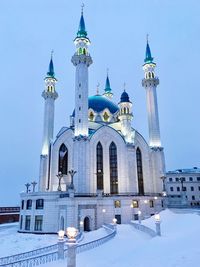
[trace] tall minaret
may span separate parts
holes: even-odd
[[[88,51],[88,46],[90,45],[90,41],[87,35],[83,14],[83,6],[80,19],[79,28],[77,33],[77,37],[75,38],[74,43],[76,47],[76,51],[72,58],[72,62],[76,68],[75,81],[75,132],[75,136],[88,136],[88,68],[92,63],[92,59]]]
[[[43,91],[42,96],[45,101],[44,116],[43,141],[42,142],[42,149],[40,167],[40,183],[39,187],[41,191],[48,190],[49,188],[50,173],[51,149],[51,142],[53,141],[54,119],[54,103],[58,96],[58,95],[55,89],[55,85],[57,81],[55,77],[53,62],[52,56],[51,54],[51,59],[49,65],[49,69],[45,78],[45,90]]]
[[[155,69],[156,65],[153,61],[153,59],[151,55],[150,47],[147,38],[146,52],[146,56],[144,61],[145,63],[143,66],[145,77],[142,81],[142,86],[146,89],[147,105],[148,118],[149,134],[149,143],[150,147],[161,147],[160,133],[159,124],[158,107],[157,103],[157,99],[156,88],[159,83],[159,81],[158,77],[156,77],[155,73]]]

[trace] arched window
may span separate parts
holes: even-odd
[[[152,71],[152,78],[154,78],[154,73]]]
[[[118,177],[117,160],[117,148],[114,142],[112,142],[109,148],[109,152],[110,166],[110,193],[113,194],[117,194],[118,192]]]
[[[140,195],[144,195],[144,188],[143,175],[142,160],[142,156],[141,152],[139,148],[137,148],[136,153],[137,168],[138,184],[138,192]]]
[[[151,73],[149,71],[148,76],[149,74],[149,78],[151,78]]]
[[[109,117],[108,113],[106,111],[103,116],[104,120],[104,121],[108,121]]]
[[[82,48],[80,46],[78,53],[80,56],[82,53]]]
[[[92,122],[94,118],[94,115],[92,111],[91,111],[89,115],[89,118]]]
[[[124,112],[122,113],[126,114],[126,108],[124,106]]]
[[[68,173],[68,151],[66,146],[64,145],[66,144],[62,144],[59,150],[59,161],[58,172],[63,172],[61,173],[67,175]]]
[[[86,49],[84,47],[83,49],[83,53],[85,56],[86,52]]]
[[[100,142],[98,142],[96,149],[96,159],[97,165],[96,165],[97,181],[97,190],[103,190],[103,150],[102,146]]]

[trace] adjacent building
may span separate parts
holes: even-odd
[[[200,205],[200,168],[194,167],[195,168],[187,169],[179,169],[172,171],[168,171],[166,174],[165,187],[166,185],[167,198],[168,206],[171,207],[199,207]]]

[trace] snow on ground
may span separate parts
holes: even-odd
[[[147,267],[200,267],[200,248],[199,244],[200,238],[200,233],[199,229],[200,223],[200,216],[194,213],[180,214],[176,214],[169,210],[165,211],[161,212],[161,225],[162,235],[161,237],[149,238],[147,235],[136,230],[131,225],[117,225],[118,233],[114,238],[103,245],[91,250],[81,253],[77,255],[77,267]],[[60,261],[44,265],[46,267],[54,267],[52,266],[62,267],[66,266],[66,260],[64,261]],[[154,218],[151,218],[141,222],[155,230],[155,225]]]
[[[4,224],[0,225],[0,240],[1,244],[0,249],[0,257],[3,257],[12,255],[29,251],[43,247],[52,245],[57,243],[58,239],[56,234],[47,234],[43,235],[35,234],[29,234],[19,233],[17,232],[18,228],[18,223],[11,223],[9,224]],[[82,244],[100,238],[106,235],[107,231],[102,228],[92,232],[85,233],[83,240],[79,243]]]
[[[200,267],[200,248],[199,244],[200,238],[200,233],[199,229],[200,223],[200,216],[193,211],[184,213],[186,211],[177,212],[175,213],[170,210],[161,211],[161,228],[162,236],[160,237],[151,238],[146,234],[136,230],[130,225],[117,225],[117,234],[114,238],[102,245],[94,249],[77,254],[77,267],[152,267]],[[0,226],[0,239],[1,243],[0,252],[0,256],[10,255],[53,244],[57,242],[57,235],[38,235],[22,234],[16,233],[17,229],[17,225],[13,223],[13,227],[7,228]],[[103,229],[99,229],[99,230],[87,233],[85,235],[83,243],[99,238],[105,235],[106,231]],[[51,263],[41,266],[48,267],[62,267],[67,266],[66,260]],[[155,223],[154,218],[150,218],[141,222],[155,230]]]

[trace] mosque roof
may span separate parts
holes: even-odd
[[[105,96],[99,95],[98,94],[96,95],[90,96],[88,100],[89,101],[88,104],[89,108],[90,108],[97,112],[100,112],[107,108],[112,114],[113,114],[119,110],[118,106],[113,102]]]
[[[121,95],[120,101],[121,103],[124,102],[130,102],[128,93],[124,90],[124,91]]]
[[[112,114],[116,113],[119,109],[117,105],[105,96],[100,95],[96,94],[98,95],[89,96],[88,101],[88,109],[92,109],[96,112],[98,113],[103,111],[103,110],[107,108]],[[76,115],[75,114],[75,111],[74,109],[72,116]]]

